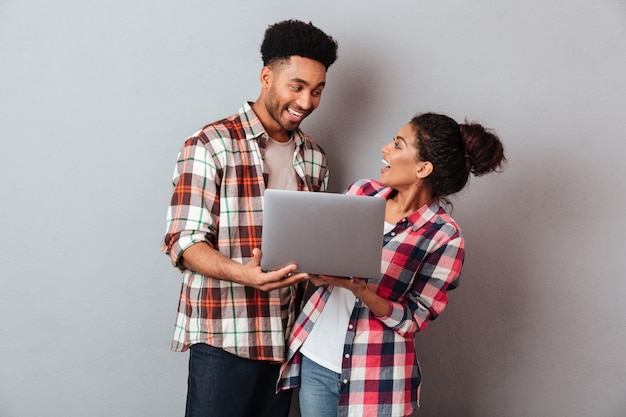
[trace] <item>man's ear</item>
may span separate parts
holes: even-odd
[[[268,88],[271,84],[274,73],[271,67],[267,66],[264,66],[261,71],[260,76],[260,81],[263,89],[264,88]]]
[[[431,162],[430,161],[426,161],[424,162],[420,162],[418,168],[416,172],[416,176],[421,179],[423,179],[427,177],[432,173],[434,168]]]

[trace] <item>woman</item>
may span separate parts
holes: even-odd
[[[361,179],[348,188],[347,194],[374,196],[386,198],[385,224],[381,273],[379,280],[322,276],[310,278],[318,287],[305,305],[291,332],[287,360],[281,370],[280,390],[300,385],[300,408],[303,417],[324,416],[408,416],[417,408],[421,376],[414,347],[414,334],[422,330],[444,310],[448,300],[447,291],[457,288],[464,257],[464,241],[459,227],[442,206],[449,203],[446,197],[464,188],[471,173],[478,176],[497,170],[506,161],[500,139],[492,132],[475,123],[458,124],[446,115],[427,113],[415,117],[398,131],[392,142],[382,148],[384,165],[379,181]]]

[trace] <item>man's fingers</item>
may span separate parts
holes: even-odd
[[[288,287],[294,285],[308,277],[308,274],[304,273],[288,274],[279,275],[281,274],[276,274],[277,270],[271,273],[266,273],[267,279],[265,283],[259,287],[265,291],[270,291],[276,289]]]
[[[308,277],[307,273],[298,272],[294,272],[295,266],[293,267],[288,267],[268,273],[270,277],[269,281],[284,283],[288,281],[291,282],[295,281],[295,282],[299,281]]]
[[[254,248],[252,252],[253,257],[252,258],[249,262],[251,266],[255,267],[260,266],[261,259],[262,253],[260,249],[258,248]]]

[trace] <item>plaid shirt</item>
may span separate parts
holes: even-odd
[[[448,299],[447,291],[458,287],[464,256],[464,242],[458,225],[440,206],[436,198],[415,212],[398,222],[393,230],[384,236],[380,279],[368,281],[369,287],[379,295],[389,301],[389,311],[385,317],[375,317],[358,298],[349,321],[343,352],[339,409],[338,416],[408,416],[417,408],[421,376],[415,351],[414,338],[416,332],[426,329],[429,320],[434,320],[446,306]],[[282,365],[279,389],[298,386],[301,356],[298,350],[312,329],[332,290],[332,286],[320,286],[313,294],[296,320],[289,340],[287,361]],[[388,198],[392,190],[377,182],[361,180],[350,186],[348,194],[375,196]]]
[[[282,362],[285,356],[285,336],[295,320],[296,289],[278,290],[267,292],[198,274],[183,267],[180,261],[185,249],[197,242],[205,242],[232,260],[246,264],[252,257],[252,249],[261,246],[263,195],[269,177],[263,161],[268,136],[250,105],[246,102],[237,114],[206,126],[188,139],[179,154],[173,177],[173,194],[167,216],[167,231],[163,241],[162,250],[171,257],[172,263],[184,273],[172,350],[185,351],[194,343],[206,343],[244,358]],[[298,176],[298,189],[304,191],[326,191],[328,175],[325,153],[313,140],[297,129],[293,134],[296,146],[293,165]]]

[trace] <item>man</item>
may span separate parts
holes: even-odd
[[[326,81],[327,68],[337,59],[337,42],[310,23],[288,20],[267,27],[261,50],[264,65],[260,74],[261,92],[255,103],[245,103],[237,114],[208,125],[187,140],[179,155],[173,178],[174,190],[167,218],[167,229],[162,248],[184,275],[172,349],[176,351],[190,350],[186,416],[288,416],[292,393],[275,393],[280,363],[284,360],[285,339],[294,321],[301,290],[296,284],[308,275],[301,273],[292,274],[296,266],[290,265],[276,271],[265,272],[260,269],[261,250],[262,196],[267,187],[308,191],[326,191],[328,172],[324,151],[299,129],[300,122],[318,107]]]

